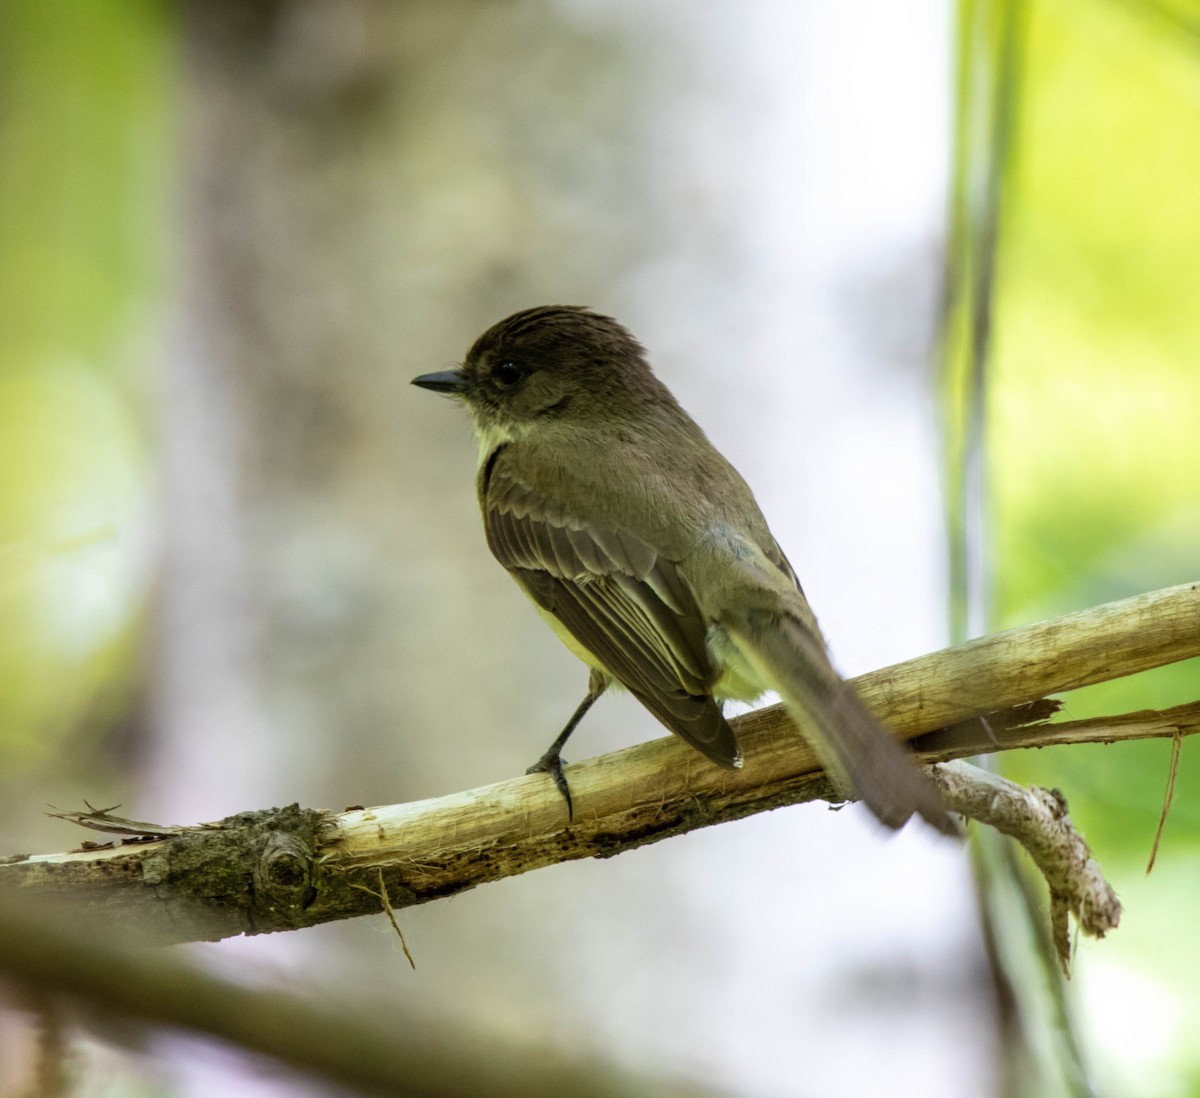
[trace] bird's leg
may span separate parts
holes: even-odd
[[[593,673],[589,680],[588,692],[578,706],[561,732],[537,762],[527,769],[526,774],[547,773],[552,777],[556,786],[566,800],[568,811],[568,820],[573,819],[573,803],[568,784],[563,771],[562,749],[570,736],[593,704],[603,693],[608,681]]]

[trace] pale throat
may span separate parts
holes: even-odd
[[[494,423],[483,423],[473,415],[472,420],[478,443],[478,467],[482,467],[493,452],[502,445],[512,442],[519,437],[519,433],[508,426]]]

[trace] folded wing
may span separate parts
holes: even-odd
[[[728,767],[740,766],[741,758],[734,734],[710,693],[715,674],[706,646],[707,625],[674,563],[628,532],[583,522],[510,477],[493,460],[480,487],[488,544],[495,557],[510,571],[536,604],[555,617],[595,659],[669,729],[714,761]]]

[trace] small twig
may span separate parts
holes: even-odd
[[[85,801],[88,811],[55,811],[47,813],[50,817],[74,823],[79,826],[104,833],[144,839],[166,838],[198,829],[219,827],[219,824],[201,824],[184,827],[173,825],[160,825],[113,816],[112,811],[121,805],[115,805],[105,809],[97,809]]]
[[[1167,781],[1160,818],[1156,831],[1151,852],[1145,873],[1149,875],[1154,867],[1161,839],[1174,795],[1181,754],[1182,742],[1182,734],[1178,729],[1172,737],[1172,750]]]
[[[1057,791],[1023,787],[968,763],[955,761],[930,768],[951,808],[1016,839],[1028,852],[1050,888],[1051,931],[1061,967],[1069,975],[1070,953],[1069,917],[1073,915],[1083,933],[1099,939],[1118,925],[1122,907],[1083,839],[1069,819],[1065,801]]]
[[[415,962],[409,950],[403,933],[396,918],[391,904],[383,874],[382,869],[378,867],[377,871],[379,887],[377,891],[360,884],[354,884],[352,887],[377,897],[381,902],[382,909],[396,934],[411,968],[415,971]]]
[[[381,897],[384,911],[400,941],[402,948],[411,968],[415,971],[415,962],[410,952],[402,931],[394,914],[381,868],[377,870]]]

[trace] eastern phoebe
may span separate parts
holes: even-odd
[[[472,416],[481,451],[476,485],[489,546],[565,644],[591,668],[588,693],[561,734],[531,770],[550,773],[572,808],[559,752],[590,704],[614,681],[624,687],[669,729],[718,765],[739,769],[743,758],[720,704],[725,699],[752,701],[775,689],[841,792],[861,798],[885,825],[898,829],[915,811],[943,832],[958,833],[934,785],[832,667],[823,638],[790,564],[770,532],[749,488],[651,371],[641,345],[615,320],[578,307],[544,306],[516,313],[483,333],[458,369],[423,375],[412,383],[460,399]]]

